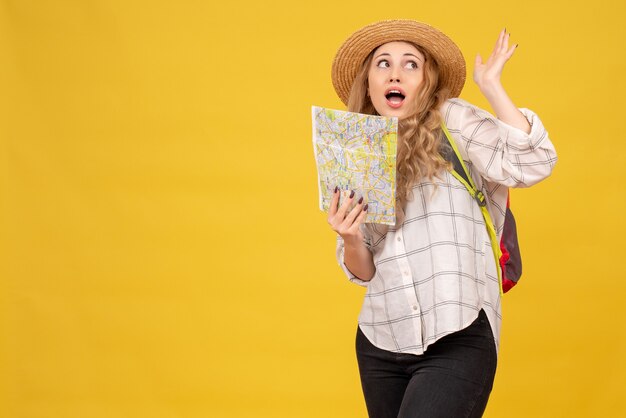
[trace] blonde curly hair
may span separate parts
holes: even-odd
[[[412,113],[398,122],[398,149],[397,154],[396,199],[401,209],[405,207],[406,202],[412,198],[412,186],[424,177],[433,180],[441,170],[450,169],[450,163],[441,158],[441,154],[448,145],[443,141],[441,132],[442,116],[439,110],[444,102],[450,97],[448,90],[439,85],[438,66],[430,54],[418,45],[408,42],[421,52],[425,58],[424,69],[424,78],[418,92]],[[374,115],[378,115],[368,94],[368,74],[375,48],[365,60],[352,84],[348,101],[348,111]]]

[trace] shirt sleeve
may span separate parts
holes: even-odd
[[[345,249],[344,246],[344,242],[341,236],[337,235],[336,257],[339,265],[342,269],[348,278],[350,282],[351,282],[364,287],[368,287],[369,281],[365,281],[360,279],[350,272],[350,270],[345,266],[344,259],[344,253]],[[366,238],[364,242],[370,252],[370,241]]]
[[[461,99],[453,99],[447,101],[442,110],[446,125],[457,143],[463,159],[467,161],[488,181],[497,183],[510,187],[527,187],[537,183],[550,175],[557,160],[556,151],[541,121],[536,114],[526,108],[519,109],[529,122],[532,131],[528,134],[499,120],[489,113]]]

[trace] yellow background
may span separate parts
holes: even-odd
[[[624,1],[426,2],[404,1],[228,2],[194,1],[4,1],[0,2],[0,412],[2,418],[215,417],[366,417],[353,348],[357,317],[364,290],[347,282],[334,259],[334,235],[319,210],[311,136],[310,105],[342,108],[330,84],[330,64],[337,47],[354,30],[376,20],[402,17],[426,21],[446,32],[459,44],[468,62],[469,77],[462,97],[480,106],[488,106],[470,79],[475,52],[487,55],[504,25],[520,46],[505,70],[504,83],[517,106],[535,109],[547,127],[560,157],[553,176],[530,190],[514,190],[512,198],[521,233],[526,272],[520,285],[505,296],[504,323],[497,376],[485,417],[625,417],[624,390],[626,363],[624,240],[625,187],[623,126],[626,66]]]

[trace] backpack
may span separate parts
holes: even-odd
[[[467,189],[479,206],[483,215],[491,243],[495,259],[501,268],[497,270],[501,294],[505,293],[516,285],[522,274],[522,263],[515,220],[510,207],[510,193],[507,197],[507,201],[503,232],[500,242],[498,243],[494,224],[486,207],[487,202],[483,193],[477,189],[461,157],[457,147],[446,126],[442,123],[442,130],[444,135],[451,147],[453,152],[448,152],[442,157],[453,164],[452,173]]]

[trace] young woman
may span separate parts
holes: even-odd
[[[485,62],[477,55],[473,78],[491,106],[496,117],[458,98],[465,81],[465,62],[459,48],[444,34],[429,25],[409,20],[390,20],[370,24],[351,35],[338,50],[333,63],[332,78],[335,89],[350,111],[399,118],[397,168],[397,219],[394,227],[364,223],[367,212],[367,200],[353,193],[339,205],[339,191],[335,192],[328,217],[329,224],[338,235],[337,250],[338,261],[350,280],[367,288],[357,330],[356,347],[362,386],[369,415],[373,418],[390,417],[480,417],[485,409],[495,375],[501,320],[501,295],[496,262],[484,219],[479,206],[466,189],[450,172],[451,165],[440,157],[449,151],[446,139],[442,135],[442,123],[447,127],[478,189],[482,191],[499,240],[502,232],[509,187],[528,187],[549,176],[556,161],[555,151],[539,118],[530,110],[516,108],[499,81],[505,62],[514,54],[515,46],[509,47],[509,34],[502,30],[491,56]]]

